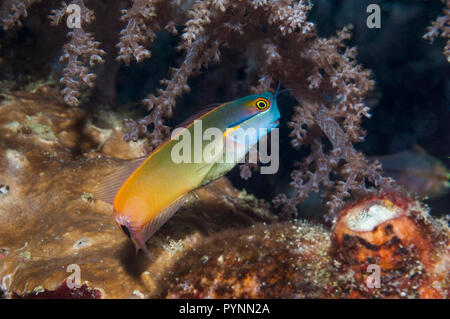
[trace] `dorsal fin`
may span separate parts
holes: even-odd
[[[126,161],[121,168],[120,167],[110,175],[106,176],[104,180],[97,186],[93,192],[95,199],[101,200],[108,203],[112,205],[115,197],[120,188],[129,177],[148,157],[151,153],[147,155],[133,160]]]
[[[213,103],[215,104],[210,104],[208,105],[198,112],[191,116],[187,119],[175,127],[178,128],[187,127],[195,121],[207,113],[221,106],[226,103]]]

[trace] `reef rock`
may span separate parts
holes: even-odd
[[[330,245],[330,234],[325,228],[302,222],[294,223],[280,223],[269,225],[260,224],[244,229],[226,230],[212,236],[192,250],[181,260],[174,265],[171,274],[161,297],[176,298],[329,298],[337,295],[337,289],[334,285],[332,278],[332,266],[328,253]]]

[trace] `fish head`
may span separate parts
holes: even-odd
[[[137,227],[133,226],[130,220],[130,217],[126,215],[122,214],[113,206],[113,213],[114,219],[116,223],[127,237],[131,238],[135,236],[135,235],[138,231]]]
[[[230,121],[227,128],[240,129],[235,131],[235,140],[239,140],[242,138],[250,138],[250,144],[254,144],[260,139],[279,125],[280,114],[276,99],[277,93],[273,94],[270,92],[264,92],[260,94],[251,95],[241,98],[232,102],[234,116],[234,120],[230,116]]]

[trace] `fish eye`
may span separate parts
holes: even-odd
[[[269,106],[269,102],[265,99],[261,98],[255,101],[255,106],[258,111],[263,111],[267,110]]]
[[[131,238],[129,230],[126,226],[122,225],[120,226],[123,232],[130,238]]]

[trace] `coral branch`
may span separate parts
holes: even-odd
[[[156,1],[136,0],[130,9],[121,10],[123,14],[121,20],[126,22],[126,26],[120,33],[120,41],[117,46],[120,49],[118,59],[124,61],[127,65],[133,58],[137,63],[151,56],[151,52],[146,48],[152,43],[156,36],[155,32],[156,32],[155,28],[147,28],[146,23],[156,16],[154,2]]]
[[[163,141],[165,137],[171,130],[163,124],[163,117],[167,118],[172,116],[173,108],[175,107],[176,97],[189,90],[187,83],[189,76],[199,71],[203,65],[206,67],[210,59],[219,60],[219,55],[218,51],[219,41],[206,42],[204,38],[200,38],[193,43],[190,47],[181,66],[171,70],[171,80],[162,80],[161,83],[166,85],[165,90],[159,89],[156,91],[158,95],[151,94],[143,101],[147,108],[151,113],[144,118],[135,123],[132,119],[126,119],[125,123],[129,131],[125,137],[125,141],[136,141],[140,135],[145,133],[149,125],[153,125],[151,144],[152,147],[156,147]]]
[[[0,24],[5,30],[13,28],[16,25],[21,27],[20,19],[23,17],[27,17],[29,8],[35,3],[41,0],[24,0],[20,1],[16,0],[7,0],[2,3],[0,10]]]
[[[316,106],[308,105],[303,109],[297,107],[298,112],[306,114],[307,120],[294,122],[302,117],[297,113],[291,125],[295,130],[291,133],[295,137],[292,144],[297,147],[308,143],[311,147],[310,155],[305,158],[302,163],[298,164],[299,169],[293,171],[291,185],[296,191],[296,196],[290,199],[284,196],[279,196],[273,201],[276,206],[286,205],[284,209],[286,214],[292,214],[296,212],[295,206],[302,202],[311,191],[318,192],[321,185],[325,191],[323,198],[333,218],[335,214],[344,205],[344,200],[352,194],[365,195],[375,190],[366,186],[371,185],[377,188],[394,188],[396,183],[390,178],[382,177],[381,165],[377,162],[369,164],[362,153],[356,151],[346,133],[332,116],[330,110],[323,106]],[[332,150],[325,154],[321,140],[322,134],[332,143]],[[312,129],[307,141],[303,136],[308,132],[301,125],[310,125],[315,122],[318,126]],[[329,176],[333,171],[334,179]]]
[[[450,62],[450,0],[441,0],[445,6],[443,10],[444,15],[437,18],[432,23],[432,25],[427,28],[428,32],[422,37],[432,42],[434,39],[440,37],[448,40],[444,48],[444,54],[446,57],[448,62]]]
[[[89,71],[94,65],[104,63],[102,56],[106,53],[101,49],[99,49],[100,43],[96,41],[91,33],[85,31],[86,26],[90,24],[94,19],[94,12],[86,7],[83,0],[74,0],[70,3],[80,6],[81,24],[80,28],[76,27],[67,34],[70,39],[69,43],[64,45],[64,52],[60,59],[60,63],[66,63],[60,83],[65,87],[62,91],[66,103],[73,106],[78,104],[82,86],[87,86],[91,88],[94,86],[95,74]],[[53,25],[59,25],[67,14],[67,4],[63,3],[62,8],[52,11],[52,15],[49,16]]]

